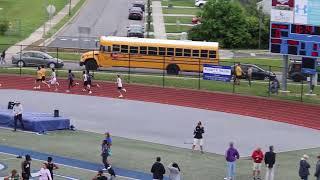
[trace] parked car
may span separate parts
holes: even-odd
[[[140,1],[139,1],[132,3],[132,7],[140,7],[144,13],[145,9],[145,5],[144,2]]]
[[[128,27],[127,36],[128,37],[133,37],[144,38],[144,27],[141,25],[131,25]]]
[[[128,19],[133,20],[142,20],[143,18],[143,12],[141,8],[139,7],[133,7],[129,9],[129,15]]]
[[[207,2],[206,0],[196,0],[195,2],[195,6],[198,7],[202,8]]]
[[[242,78],[245,79],[247,76],[247,72],[249,67],[252,67],[252,79],[255,80],[266,80],[270,79],[272,80],[275,76],[276,78],[276,74],[272,72],[267,71],[260,67],[256,65],[252,64],[241,64],[241,68],[243,72],[243,74]],[[231,66],[232,76],[234,73],[235,66]]]
[[[289,64],[288,74],[288,78],[294,81],[295,82],[301,82],[302,80],[306,81],[307,80],[307,76],[301,72],[302,64],[302,62],[300,61],[291,61]],[[320,82],[320,78],[319,73],[318,71],[318,82]]]
[[[53,68],[60,68],[64,66],[64,64],[62,60],[57,58],[55,58],[44,52],[38,51],[25,51],[21,52],[20,54],[20,52],[12,56],[12,64],[14,64],[18,66],[18,67],[33,66],[45,65],[46,67]]]

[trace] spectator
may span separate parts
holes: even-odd
[[[251,87],[251,83],[252,77],[253,68],[250,66],[247,71],[247,79],[250,87]]]
[[[181,180],[181,178],[180,171],[181,171],[177,163],[174,162],[172,163],[167,166],[169,170],[169,180]]]
[[[52,157],[48,157],[47,159],[47,163],[46,163],[48,171],[49,170],[51,177],[52,180],[53,178],[53,170],[59,169],[59,167],[54,163],[51,161],[53,160]]]
[[[152,164],[151,173],[153,173],[153,179],[156,180],[163,180],[163,177],[165,173],[165,169],[163,165],[160,161],[162,160],[160,159],[162,158],[158,157],[157,156],[156,161],[153,165]]]
[[[99,170],[98,173],[92,180],[108,180],[108,178],[104,175],[103,170]]]
[[[258,147],[252,154],[252,157],[251,155],[253,162],[253,179],[255,180],[259,180],[261,179],[260,175],[261,171],[261,163],[264,157],[264,155],[261,149],[261,148]]]
[[[274,180],[274,165],[276,161],[276,153],[274,153],[274,149],[273,146],[270,146],[269,148],[269,152],[266,152],[265,155],[264,162],[265,160],[266,169],[266,173],[265,180]]]
[[[31,176],[31,159],[30,155],[27,154],[25,157],[25,159],[22,163],[21,165],[22,169],[22,176],[23,180],[29,180],[29,179]]]
[[[201,121],[199,121],[195,129],[194,130],[194,140],[192,148],[192,151],[194,151],[196,145],[199,145],[200,147],[201,153],[203,153],[203,135],[202,135],[204,132],[204,127],[202,125]]]
[[[111,149],[110,149],[112,141],[109,141],[111,140],[110,135],[108,132],[109,136],[110,140],[106,140],[108,139],[103,140],[102,145],[102,151],[101,155],[102,157],[102,161],[104,165],[105,168],[104,169],[108,171],[108,172],[111,176],[111,178],[117,177],[116,176],[115,171],[113,169],[110,164],[110,160],[109,158],[111,155]]]
[[[14,131],[16,131],[17,127],[17,122],[19,121],[21,125],[23,130],[25,129],[22,118],[23,108],[21,103],[20,102],[16,102],[13,107],[14,121]]]
[[[316,165],[315,176],[317,179],[315,180],[320,180],[320,155],[318,155],[317,159],[318,157],[318,160]]]
[[[14,169],[12,170],[10,175],[4,178],[4,180],[18,180],[22,179],[19,175],[16,169]]]
[[[278,95],[278,92],[280,87],[280,83],[277,78],[278,77],[274,77],[272,81],[270,86],[270,90],[269,91],[274,94]]]
[[[45,163],[43,163],[42,167],[39,172],[39,180],[52,180],[52,179],[49,169],[47,168],[47,164]]]
[[[240,80],[242,76],[243,72],[240,64],[239,62],[235,67],[234,72],[235,70],[235,73],[234,84],[239,85],[240,85]]]
[[[308,180],[308,176],[310,175],[309,171],[310,165],[307,161],[309,157],[307,156],[309,155],[303,155],[303,156],[300,161],[299,171],[299,175],[301,179],[302,180]]]
[[[227,150],[225,155],[227,163],[227,177],[223,179],[228,180],[235,180],[236,174],[236,160],[239,159],[239,154],[237,150],[237,149],[234,148],[234,145],[232,141],[229,145],[229,146],[228,150]]]
[[[5,64],[6,63],[5,59],[6,53],[6,49],[4,49],[1,54],[0,59],[0,64]]]

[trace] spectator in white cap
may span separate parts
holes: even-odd
[[[309,158],[309,156],[305,154],[304,154],[300,161],[299,171],[299,175],[301,179],[302,180],[308,180],[308,176],[310,175],[309,171],[310,165],[307,161]]]

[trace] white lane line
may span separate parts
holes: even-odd
[[[72,41],[78,41],[78,39],[77,38],[73,38]]]
[[[86,39],[82,40],[86,42],[88,42],[92,40]]]
[[[59,39],[62,41],[66,41],[68,39],[63,38]]]

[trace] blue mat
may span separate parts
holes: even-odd
[[[41,132],[57,130],[69,129],[70,125],[70,119],[62,117],[53,117],[53,114],[45,113],[28,112],[24,112],[22,117],[25,128],[25,130],[36,132]],[[9,127],[13,127],[14,125],[13,115],[12,110],[2,109],[0,109],[0,126]],[[22,128],[19,122],[18,123],[18,128]]]

